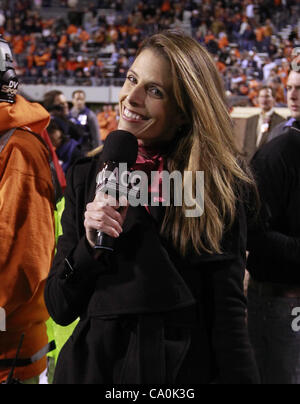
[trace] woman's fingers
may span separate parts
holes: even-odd
[[[98,203],[95,204],[87,205],[87,210],[86,210],[93,219],[97,221],[103,221],[107,215],[116,221],[121,225],[123,224],[123,219],[121,213],[116,210],[112,207],[108,206],[104,206],[98,205]]]
[[[86,229],[86,236],[92,247],[94,244],[95,236],[98,230],[114,238],[118,238],[124,229],[122,227],[125,220],[128,208],[128,203],[127,199],[123,197],[119,202],[115,199],[100,192],[96,196],[94,201],[88,204],[86,208],[84,225]]]
[[[111,227],[115,230],[120,234],[122,231],[123,218],[122,218],[121,214],[110,207],[103,207],[101,211],[87,210],[85,214],[85,217],[88,222],[89,227],[94,227],[95,230],[99,230],[104,231],[104,227],[107,228]]]

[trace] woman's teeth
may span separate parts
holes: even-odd
[[[138,121],[144,120],[144,117],[135,113],[134,113],[130,111],[126,108],[124,108],[124,116],[130,119],[132,119]]]

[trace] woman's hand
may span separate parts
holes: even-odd
[[[114,238],[118,238],[123,231],[122,227],[126,217],[127,211],[129,206],[126,198],[122,197],[119,202],[111,196],[107,195],[100,191],[97,193],[93,202],[87,205],[85,215],[84,225],[86,230],[86,237],[91,247],[94,248],[97,231],[100,231]]]

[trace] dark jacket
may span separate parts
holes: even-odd
[[[85,107],[79,112],[74,108],[71,109],[69,116],[69,118],[73,124],[77,127],[79,127],[82,133],[82,136],[79,142],[80,142],[82,149],[85,153],[92,150],[96,148],[102,144],[98,120],[96,115],[93,111],[86,107]]]
[[[255,225],[250,229],[249,234],[248,248],[250,252],[247,267],[253,278],[257,281],[300,285],[300,206],[300,130],[295,128],[289,128],[285,134],[274,139],[259,150],[252,161],[253,170],[257,181],[262,203],[261,213]]]
[[[288,133],[291,127],[295,127],[299,129],[300,129],[300,121],[295,119],[296,118],[290,118],[287,120],[282,122],[273,129],[268,140],[269,141],[271,141],[281,135]]]
[[[86,159],[76,164],[69,174],[66,195],[66,208],[62,220],[64,234],[59,241],[57,254],[46,286],[45,299],[50,314],[58,324],[68,325],[80,315],[80,323],[60,354],[55,376],[55,383],[99,383],[136,384],[189,383],[206,384],[214,382],[238,384],[259,382],[256,368],[248,338],[245,319],[246,303],[243,293],[243,283],[245,263],[246,225],[244,210],[241,205],[234,228],[225,237],[223,255],[199,256],[191,253],[186,259],[182,259],[166,240],[160,238],[159,229],[164,211],[162,207],[151,208],[151,216],[144,207],[130,207],[124,225],[124,230],[117,242],[113,254],[105,253],[99,261],[92,258],[91,250],[85,237],[84,216],[86,205],[94,199],[96,179],[100,166],[100,160],[96,158],[90,160]]]

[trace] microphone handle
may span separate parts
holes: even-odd
[[[96,192],[102,192],[104,188],[104,190],[109,190],[113,193],[117,200],[121,199],[120,198],[120,194],[128,194],[128,188],[120,185],[117,178],[116,181],[110,181],[105,174],[106,170],[112,174],[117,167],[117,162],[107,162],[102,171],[98,174],[104,176],[104,180],[101,181],[99,177],[100,184],[101,182],[100,188],[97,184],[97,188]],[[97,235],[95,243],[94,249],[99,250],[104,250],[114,252],[114,247],[115,240],[113,237],[109,236],[101,231],[97,231]],[[117,209],[120,211],[122,208]]]
[[[115,239],[105,233],[101,231],[97,231],[97,235],[95,244],[94,249],[99,250],[104,250],[112,252],[114,251],[114,245]]]
[[[117,186],[112,183],[110,184],[108,177],[106,173],[108,172],[113,173],[118,163],[109,161],[104,163],[101,171],[100,171],[96,180],[97,185],[96,192],[101,192],[105,189],[110,186]],[[97,235],[96,237],[94,249],[99,250],[114,251],[114,239],[101,231],[97,231]]]
[[[112,252],[114,251],[114,246],[116,239],[99,230],[98,229],[97,234],[94,249],[97,250],[104,250]],[[117,210],[120,212],[124,209],[121,207]]]

